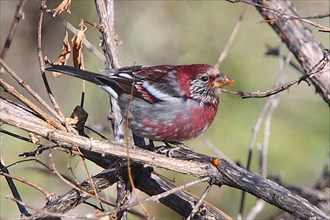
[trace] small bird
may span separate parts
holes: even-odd
[[[219,98],[221,91],[220,87],[227,85],[233,85],[234,81],[229,79],[217,69],[210,65],[204,64],[193,64],[189,65],[172,65],[146,66],[134,66],[111,70],[111,75],[103,75],[63,65],[53,65],[45,70],[62,73],[83,79],[94,83],[107,92],[112,98],[116,99],[118,103],[124,118],[128,120],[128,126],[134,134],[143,137],[156,141],[162,141],[166,143],[177,143],[197,137],[207,129],[215,118],[219,104]]]

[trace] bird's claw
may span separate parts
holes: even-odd
[[[178,156],[184,154],[183,151],[191,151],[191,148],[190,148],[182,143],[170,143],[172,144],[176,144],[176,146],[171,145],[167,142],[163,142],[165,143],[165,146],[161,146],[157,149],[157,153],[158,152],[162,153],[169,157],[180,157]]]

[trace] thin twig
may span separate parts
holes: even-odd
[[[188,159],[169,158],[164,155],[137,148],[131,148],[131,159],[136,162],[164,168],[179,172],[186,173],[202,178],[208,176],[212,178],[212,183],[216,185],[221,185],[223,184],[243,190],[263,199],[267,202],[273,204],[282,209],[291,213],[300,218],[312,218],[313,216],[319,219],[324,218],[325,214],[317,208],[311,205],[306,201],[282,187],[267,179],[262,178],[261,176],[247,171],[225,160],[221,160],[221,164],[216,167],[209,162],[213,160],[202,155],[204,162]],[[1,114],[1,121],[12,126],[33,132],[55,142],[60,143],[72,144],[86,150],[102,155],[113,155],[125,159],[127,155],[123,149],[124,146],[113,143],[95,140],[76,135],[66,132],[55,130],[23,118],[11,115],[11,109],[16,107],[8,105],[8,111]],[[196,153],[192,156],[196,158]]]
[[[4,67],[7,72],[26,90],[27,91],[43,106],[54,116],[56,117],[58,115],[43,99],[28,85],[26,81],[22,80],[4,61],[0,58],[0,65]],[[55,123],[57,123],[57,127],[60,128],[64,129],[64,127],[58,122]],[[53,119],[51,120],[55,122],[56,121]],[[40,112],[36,112],[39,113],[40,115]],[[50,115],[49,118],[50,120]]]
[[[99,136],[103,139],[108,140],[108,138],[102,134],[92,127],[90,126],[86,126],[85,124],[84,128],[86,128],[86,129],[91,131],[92,132],[93,132]]]
[[[104,54],[101,53],[86,37],[83,41],[83,44],[87,50],[93,54],[102,61],[105,62],[105,58]],[[69,22],[61,16],[59,16],[59,15],[55,17],[55,20],[60,22],[72,33],[76,33],[77,31],[77,29]],[[52,12],[50,11],[48,12],[44,10],[44,12],[53,17]]]
[[[114,36],[116,36],[114,28],[114,1],[112,0],[102,1],[104,0],[95,0],[96,9],[99,16],[100,23],[104,26],[102,34],[102,46],[106,59],[106,68],[112,68],[117,69],[121,66],[118,55],[118,48],[117,50],[118,43]],[[119,106],[116,100],[110,98],[111,106],[111,116],[115,140],[119,142],[124,142],[125,138],[125,131],[128,129],[124,127],[125,123],[122,123],[123,119]],[[134,192],[134,183],[132,177],[130,164],[129,149],[127,143],[127,148],[128,172],[129,180]],[[147,213],[145,209],[142,204],[140,206],[145,213]],[[126,138],[128,135],[126,131]]]
[[[45,196],[48,200],[48,201],[52,199],[52,198],[51,194],[37,185],[32,183],[28,181],[23,178],[13,176],[8,173],[7,173],[2,170],[0,171],[0,175],[5,176],[7,178],[13,179],[18,181],[33,188],[37,190],[43,194],[45,195]]]
[[[18,99],[27,106],[29,107],[43,118],[48,123],[57,128],[63,130],[65,130],[65,127],[60,123],[33,103],[20,93],[11,85],[7,83],[4,79],[0,77],[0,86],[4,88],[5,90],[6,91]],[[6,69],[6,65],[2,65],[2,66]],[[2,61],[0,58],[0,65]]]
[[[252,220],[256,219],[257,214],[261,212],[263,210],[266,203],[264,200],[259,199],[255,202],[257,203],[252,207],[250,211],[247,215],[245,219],[248,220]]]
[[[244,3],[250,5],[252,5],[256,7],[265,9],[271,11],[275,12],[275,14],[278,18],[279,19],[275,19],[263,21],[264,22],[273,22],[277,20],[284,20],[282,21],[291,20],[299,20],[308,24],[312,25],[312,26],[320,28],[319,32],[320,31],[325,32],[330,32],[330,28],[314,22],[307,20],[310,19],[314,19],[319,18],[317,19],[328,17],[330,16],[330,14],[319,15],[313,16],[300,17],[296,16],[288,15],[283,12],[273,9],[257,3],[255,3],[249,0],[227,0],[228,2],[233,3]]]
[[[199,179],[185,184],[171,189],[162,193],[155,195],[152,196],[142,200],[139,201],[141,202],[136,202],[129,204],[127,204],[123,206],[118,209],[109,212],[106,214],[113,214],[116,212],[130,208],[140,204],[141,203],[146,204],[144,203],[154,202],[158,202],[160,199],[175,193],[189,187],[200,184],[201,183],[209,181],[211,179],[208,177],[204,177],[206,178]]]
[[[187,219],[188,220],[192,219],[195,215],[199,209],[205,199],[205,198],[209,192],[211,188],[211,187],[210,183],[206,188],[201,197],[197,203],[194,207]]]
[[[265,55],[274,56],[278,57],[279,55],[279,51],[278,47],[270,47],[268,44],[267,47],[267,52],[266,50]],[[291,60],[290,61],[290,66],[294,68],[296,70],[302,74],[305,74],[304,70],[297,64]],[[285,54],[283,58],[286,59]]]
[[[330,32],[330,28],[322,25],[318,23],[308,20],[308,18],[313,18],[322,17],[320,18],[329,17],[330,15],[330,14],[321,15],[317,16],[313,16],[303,17],[289,15],[281,13],[276,13],[277,19],[273,19],[261,21],[264,22],[275,22],[279,20],[286,22],[286,21],[291,20],[298,20],[311,25],[315,27],[320,28],[319,32],[320,31],[325,32]]]
[[[31,138],[27,138],[12,132],[5,130],[0,128],[0,133],[3,133],[11,136],[20,140],[26,141],[32,143],[32,142]]]
[[[0,162],[0,175],[6,176],[5,177],[5,178],[11,191],[14,198],[20,201],[22,200],[16,186],[15,185],[13,181],[13,179],[3,161],[1,157]],[[17,205],[20,212],[22,216],[22,217],[26,217],[31,215],[26,209],[24,204],[23,204],[16,202]]]
[[[284,85],[276,87],[275,89],[268,90],[261,92],[260,91],[254,92],[236,92],[223,89],[221,90],[225,93],[236,95],[238,97],[243,99],[250,98],[262,98],[271,96],[279,93],[290,88],[292,86],[296,84],[298,84],[302,81],[306,81],[306,80],[311,78],[315,75],[324,73],[326,71],[330,71],[328,70],[323,70],[323,69],[327,64],[329,61],[329,52],[326,50],[324,53],[324,57],[318,62],[310,72],[296,79],[284,84]]]
[[[102,198],[95,194],[93,194],[84,189],[80,186],[77,186],[77,185],[73,183],[62,175],[55,167],[55,163],[51,152],[49,155],[49,159],[50,158],[52,172],[56,174],[61,180],[73,188],[77,190],[81,191],[88,196],[93,198],[108,205],[115,207],[115,204],[114,204],[107,200]],[[92,182],[88,183],[91,185],[94,183]],[[98,193],[93,190],[93,192],[96,193]],[[90,187],[92,188],[94,187]]]
[[[48,106],[43,104],[45,107],[47,109],[53,113],[54,117],[55,117],[62,122],[60,123],[65,123],[65,117],[60,108],[54,96],[53,95],[51,90],[45,73],[44,58],[42,52],[42,28],[43,24],[44,10],[46,7],[46,0],[42,0],[40,4],[40,9],[38,26],[37,33],[37,49],[39,65],[41,73],[42,78],[49,97],[49,98],[55,109],[55,113],[54,114],[53,109]]]
[[[3,47],[0,54],[0,58],[4,60],[6,53],[9,49],[10,47],[15,34],[19,23],[23,18],[24,20],[24,15],[23,8],[27,0],[20,0],[19,4],[17,5],[16,12],[7,37]]]
[[[203,144],[219,158],[223,158],[229,161],[231,161],[230,158],[229,158],[214,145],[205,135],[202,134],[197,138],[200,139]]]
[[[257,0],[252,1],[271,8],[280,12],[274,13],[270,10],[266,10],[262,7],[255,7],[265,20],[270,20],[275,19],[276,22],[268,22],[269,26],[276,32],[291,52],[292,52],[303,69],[305,73],[311,73],[317,65],[324,57],[324,53],[325,49],[321,43],[316,40],[311,31],[307,28],[303,22],[298,21],[284,20],[286,19],[279,20],[276,18],[286,16],[298,16],[297,9],[293,5],[290,0],[284,0],[280,1],[276,0],[269,0],[267,1]],[[329,106],[330,104],[330,97],[329,66],[329,61],[323,65],[323,69],[319,68],[319,72],[323,74],[316,74],[312,77],[309,78],[316,90],[316,91]]]
[[[271,11],[278,13],[279,13],[278,10],[273,9],[257,3],[252,2],[254,1],[246,0],[225,0],[231,3],[244,3],[250,5],[254,5],[252,6],[258,7]]]
[[[15,198],[11,196],[6,196],[5,198],[13,201],[20,204],[21,205],[25,206],[30,209],[36,211],[36,213],[41,214],[43,214],[51,217],[55,217],[67,219],[88,219],[98,219],[96,215],[91,214],[81,215],[76,215],[78,214],[73,215],[63,214],[51,212],[44,210],[40,210],[40,209],[24,203],[22,201]],[[24,220],[31,220],[35,218],[33,218],[24,218]]]
[[[245,14],[248,8],[249,7],[244,7],[243,11],[242,11],[240,16],[238,20],[233,28],[227,41],[224,47],[224,48],[220,54],[220,55],[215,65],[214,66],[217,70],[226,57],[228,53],[229,49],[231,46],[240,28]]]
[[[265,178],[267,174],[266,172],[267,164],[267,158],[268,148],[270,129],[270,124],[273,112],[278,104],[277,95],[269,97],[261,111],[258,117],[256,124],[254,125],[249,146],[247,164],[246,169],[249,170],[251,165],[254,146],[256,145],[256,140],[263,120],[265,120],[264,125],[264,135],[262,151],[260,159],[260,174]],[[285,61],[283,64],[283,56],[281,48],[280,50],[280,67],[279,73],[273,87],[277,87],[281,85],[282,77],[286,68],[290,62],[292,57],[292,53],[285,57]],[[242,192],[241,196],[239,212],[238,219],[242,219],[245,199],[245,192]],[[255,211],[255,209],[252,210]]]
[[[267,102],[265,103],[266,109],[265,107],[266,113],[264,117],[264,132],[261,150],[260,155],[260,159],[259,163],[260,167],[260,175],[266,178],[267,174],[267,170],[268,162],[267,163],[269,141],[270,135],[270,128],[272,116],[274,111],[277,107],[279,102],[279,99],[277,95],[275,95],[268,98]],[[277,87],[281,85],[283,80],[282,79],[285,72],[289,64],[293,54],[290,52],[288,56],[284,56],[283,49],[279,46],[279,72],[277,77],[275,81],[274,87]],[[258,199],[255,205],[250,211],[247,215],[250,219],[254,219],[262,210],[265,204],[262,200]]]

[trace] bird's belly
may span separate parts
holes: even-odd
[[[149,117],[133,117],[129,119],[128,123],[133,132],[138,135],[144,137],[154,140],[172,142],[180,142],[194,138],[198,136],[207,129],[212,122],[214,118],[216,113],[216,109],[212,107],[207,106],[202,108],[198,107],[194,108],[184,111],[170,111],[166,113],[162,112],[157,112]]]

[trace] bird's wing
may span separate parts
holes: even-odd
[[[176,74],[170,72],[176,67],[168,65],[148,67],[146,66],[135,66],[122,68],[117,70],[113,70],[111,75],[107,76],[76,68],[70,66],[60,65],[54,65],[47,68],[45,70],[58,72],[86,80],[94,83],[99,86],[115,98],[118,98],[122,93],[130,94],[134,97],[140,98],[152,103],[166,101],[183,96],[178,89],[178,86],[175,84],[176,80]]]
[[[176,66],[168,65],[163,65],[159,66],[153,66],[149,67],[145,66],[138,66],[126,67],[118,70],[117,74],[115,74],[111,77],[116,77],[116,83],[121,86],[122,90],[129,94],[133,94],[133,96],[144,99],[151,103],[155,103],[165,101],[169,101],[183,96],[182,92],[179,91],[176,77],[178,77],[175,71]]]

